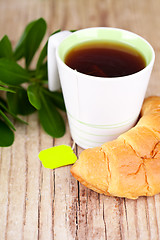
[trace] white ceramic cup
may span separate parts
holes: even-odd
[[[145,95],[155,58],[155,54],[153,48],[146,40],[134,33],[122,29],[99,27],[84,29],[72,33],[68,31],[62,31],[50,37],[48,44],[48,66],[49,88],[52,91],[59,89],[61,85],[67,112],[68,119],[72,138],[77,144],[83,148],[88,148],[102,145],[105,141],[110,141],[118,137],[122,133],[133,127],[136,122],[140,112]],[[68,51],[76,45],[82,42],[96,40],[116,41],[131,45],[143,55],[146,61],[146,67],[142,70],[136,73],[127,76],[110,78],[90,76],[76,71],[67,66],[64,62],[65,56]]]

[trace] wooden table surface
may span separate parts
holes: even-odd
[[[53,139],[45,133],[38,123],[37,112],[29,116],[23,118],[30,124],[28,126],[16,122],[16,132],[14,144],[10,147],[0,149],[0,240],[34,240],[38,239],[43,240],[70,240],[74,239],[85,240],[97,240],[106,239],[113,240],[125,239],[134,240],[139,239],[146,240],[150,239],[155,240],[160,239],[160,194],[153,197],[141,197],[137,200],[131,200],[120,198],[109,197],[97,194],[78,183],[70,174],[70,166],[60,168],[53,170],[45,169],[41,164],[38,158],[38,154],[40,150],[61,144],[67,144],[72,145],[72,141],[67,123],[66,121],[67,130],[65,136],[59,139]],[[160,95],[160,0],[153,0],[76,0],[0,0],[0,38],[7,34],[14,45],[19,38],[27,23],[40,17],[44,18],[48,25],[46,40],[50,33],[58,29],[77,29],[96,26],[106,26],[117,27],[132,31],[144,37],[151,43],[155,50],[156,54],[156,60],[147,93],[147,95]],[[74,149],[78,156],[82,150],[76,145]]]

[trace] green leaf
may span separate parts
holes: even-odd
[[[7,147],[11,145],[12,145],[12,144],[14,140],[14,135],[13,131],[9,128],[7,124],[5,123],[0,119],[0,135],[1,133],[0,138],[0,146],[3,147]]]
[[[66,111],[64,100],[62,92],[53,92],[52,95],[52,99],[54,100],[54,104],[60,109],[63,111]]]
[[[48,40],[41,51],[39,58],[37,62],[36,70],[37,69],[39,69],[43,63],[46,57],[47,57],[47,52],[48,42]],[[61,31],[60,29],[54,32],[49,36],[51,36]]]
[[[0,109],[6,110],[4,111],[8,113],[13,117],[14,117],[14,119],[18,120],[20,122],[28,125],[28,123],[18,117],[13,113],[6,107],[5,102],[1,101],[3,102],[0,102]],[[1,98],[0,100],[2,100]]]
[[[8,88],[0,86],[0,91],[3,91],[15,93],[16,92]]]
[[[59,112],[57,111],[52,99],[47,95],[41,92],[41,109],[38,111],[39,115],[40,122],[43,128],[46,132],[46,133],[55,138],[58,138],[63,136],[65,132],[65,124],[63,119]]]
[[[48,75],[47,66],[47,62],[44,63],[44,64],[40,66],[40,67],[36,72],[36,78],[42,80],[47,79],[47,84],[48,82]]]
[[[7,116],[1,111],[3,110],[0,110],[0,114],[1,116],[4,120],[8,126],[14,130],[16,130],[14,126]]]
[[[0,85],[5,86],[3,87],[7,87],[14,88],[12,87],[16,88],[14,87],[18,88],[21,86],[9,84],[7,82],[7,84],[3,82],[0,80]],[[10,88],[10,90],[11,90],[11,89]]]
[[[39,94],[40,88],[39,90],[39,85],[35,83],[34,83],[30,85],[29,85],[27,90],[28,98],[31,104],[38,110],[41,108],[41,103]]]
[[[16,115],[20,114],[21,115],[27,115],[32,113],[36,110],[35,109],[30,103],[28,99],[27,91],[23,88],[18,88],[20,89],[13,89],[17,92],[15,93],[11,93],[7,92],[7,98],[9,109],[10,111]]]
[[[20,39],[15,48],[14,52],[14,56],[15,60],[18,60],[25,56],[25,49],[26,39],[30,31],[30,30],[34,25],[36,21],[35,19],[34,21],[30,22],[26,27],[21,37],[20,38]]]
[[[11,59],[13,55],[11,42],[10,41],[7,35],[6,35],[1,39],[0,44],[0,58],[7,58]]]
[[[23,57],[25,57],[26,63],[26,65],[27,69],[31,61],[41,42],[45,34],[46,30],[46,23],[44,19],[42,18],[39,19],[31,22],[26,26],[26,27],[16,47],[14,52],[14,56],[15,60],[18,60],[22,58]]]
[[[51,92],[47,89],[45,88],[41,89],[49,96],[53,99],[52,101],[54,102],[55,106],[62,110],[62,111],[66,111],[64,100],[62,92],[54,91],[56,92]]]
[[[0,60],[0,79],[3,83],[8,84],[14,85],[18,85],[29,81],[29,76],[28,72],[15,62],[11,60],[2,58]]]
[[[44,60],[47,56],[47,51],[48,41],[47,41],[42,50],[39,56],[39,59],[38,59],[36,68],[39,69],[43,63]]]
[[[41,19],[37,20],[31,28],[28,35],[26,36],[25,49],[25,53],[26,67],[28,68],[31,62],[33,57],[39,46],[45,34],[46,30],[46,23],[44,19],[43,18],[39,18]]]

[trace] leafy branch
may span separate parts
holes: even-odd
[[[46,42],[40,53],[35,69],[29,69],[34,56],[38,49],[46,32],[47,25],[44,19],[40,17],[40,19],[30,22],[26,27],[14,50],[12,47],[11,42],[6,34],[0,41],[0,147],[6,147],[11,145],[14,141],[14,131],[16,130],[13,123],[13,120],[17,120],[23,123],[28,124],[20,119],[18,115],[29,115],[38,110],[38,114],[40,123],[45,131],[51,136],[55,138],[58,138],[64,135],[65,131],[65,124],[63,119],[57,108],[65,111],[65,107],[62,93],[57,91],[51,92],[46,88],[47,78],[48,80],[47,71],[47,46],[48,42]],[[21,59],[25,59],[25,67],[23,67],[17,62]],[[53,34],[59,31],[59,30],[53,33]]]

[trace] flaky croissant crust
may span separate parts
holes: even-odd
[[[84,150],[80,155],[76,163],[72,166],[71,171],[72,175],[85,186],[99,193],[102,193],[106,195],[130,198],[135,199],[141,196],[152,196],[160,192],[160,96],[146,98],[143,104],[141,112],[141,116],[142,116],[136,126],[121,135],[115,140],[104,144],[100,147]]]

